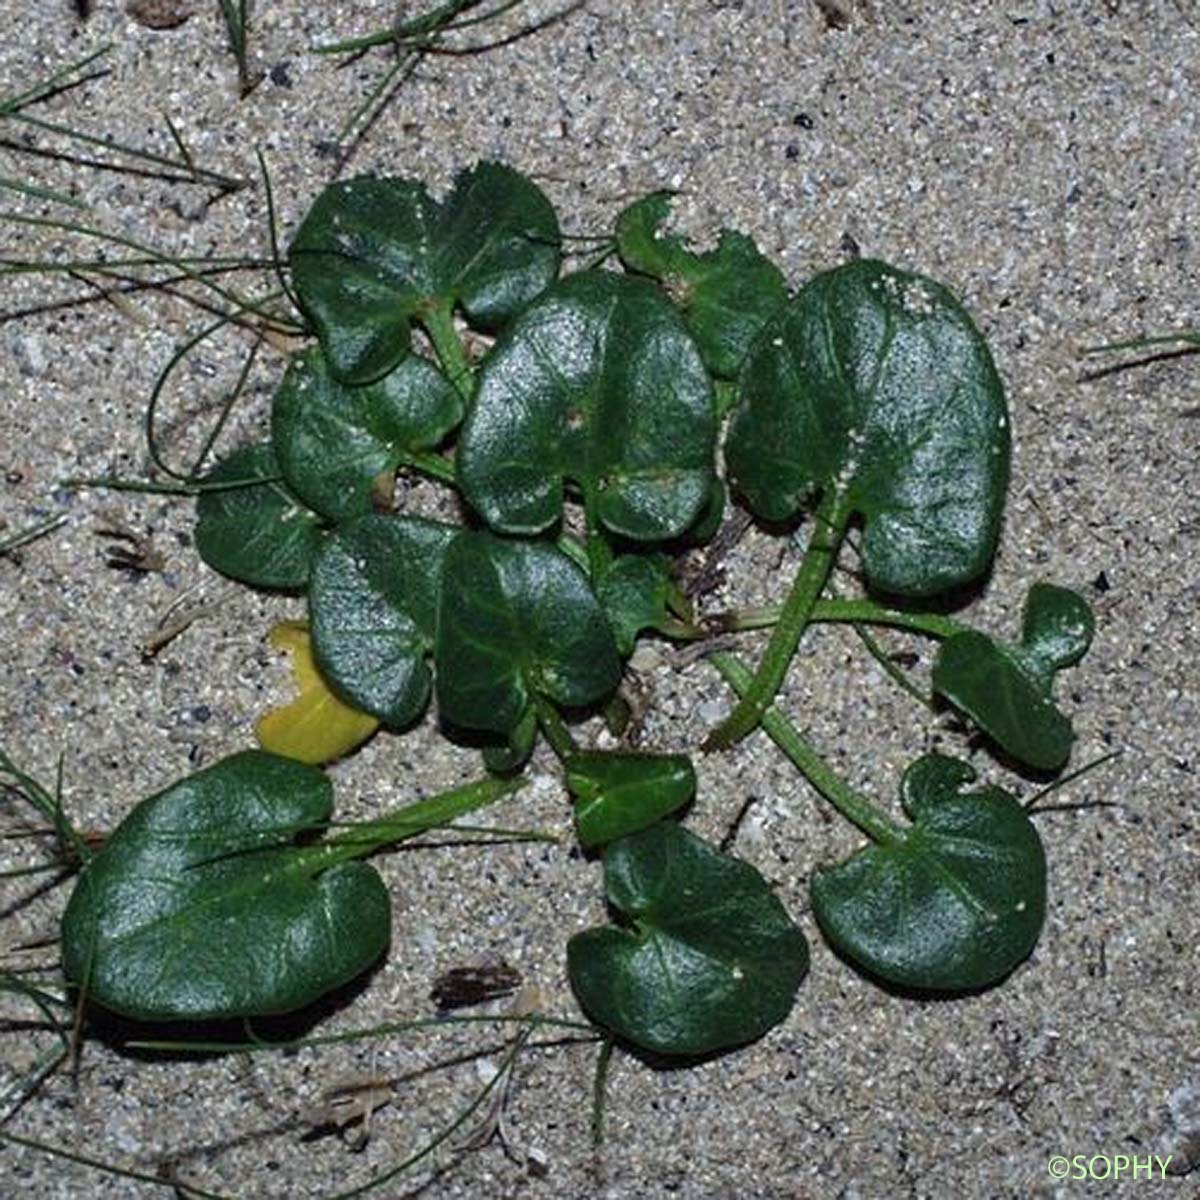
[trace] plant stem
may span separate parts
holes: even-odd
[[[449,305],[441,304],[421,311],[419,319],[430,338],[445,373],[464,401],[469,403],[473,395],[473,372],[454,325],[452,312]]]
[[[874,803],[848,786],[826,763],[816,750],[778,709],[771,707],[761,714],[762,726],[783,753],[790,759],[817,791],[837,809],[840,814],[881,845],[896,845],[905,839],[904,830],[883,813]],[[719,652],[709,656],[709,661],[739,696],[745,696],[752,685],[751,673],[731,654]]]
[[[484,807],[519,789],[524,781],[504,781],[487,778],[412,803],[374,820],[357,825],[325,843],[309,848],[305,853],[305,867],[315,874],[341,862],[364,858],[385,847],[448,824],[459,817]]]
[[[705,741],[703,748],[708,751],[730,747],[755,729],[780,688],[804,630],[836,559],[851,511],[846,495],[835,487],[828,487],[815,515],[813,531],[802,562],[753,680],[733,712]]]
[[[585,520],[587,528],[586,547],[589,577],[594,586],[603,574],[611,565],[614,557],[612,549],[600,530],[600,521],[597,513],[594,495],[589,488],[584,494]]]
[[[455,468],[451,462],[439,454],[432,452],[415,450],[400,454],[399,465],[433,478],[441,482],[453,485],[457,483]]]
[[[845,623],[889,626],[924,634],[940,640],[968,630],[969,626],[951,617],[933,613],[917,613],[886,607],[868,599],[823,598],[816,601],[809,616],[809,623]],[[781,605],[735,611],[705,618],[705,625],[719,632],[738,632],[771,627],[777,624],[784,610]]]
[[[549,701],[540,695],[535,698],[535,703],[539,725],[555,753],[563,762],[576,751],[575,742],[557,710]]]

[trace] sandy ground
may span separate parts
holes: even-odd
[[[1104,1183],[1050,1178],[1050,1157],[1085,1155],[1100,1176],[1121,1156],[1200,1157],[1200,1023],[1197,1018],[1200,579],[1196,360],[1184,357],[1087,380],[1080,347],[1196,323],[1200,8],[1193,0],[1015,0],[976,4],[842,0],[845,22],[811,0],[591,0],[554,28],[481,56],[428,61],[369,133],[349,169],[420,176],[437,189],[478,157],[505,160],[539,180],[572,233],[603,233],[628,199],[663,185],[681,190],[680,225],[703,239],[725,224],[751,233],[796,284],[843,259],[848,247],[945,280],[964,300],[989,338],[1008,388],[1016,433],[1013,484],[996,572],[970,615],[997,632],[1013,630],[1027,586],[1043,578],[1080,589],[1096,607],[1097,643],[1060,689],[1080,733],[1074,764],[1120,747],[1124,755],[1055,798],[1080,807],[1040,817],[1052,872],[1049,917],[1036,953],[1002,987],[961,1000],[921,1003],[881,992],[829,952],[806,909],[806,877],[856,841],[760,734],[726,757],[703,759],[693,828],[719,837],[749,796],[756,797],[735,847],[771,880],[813,941],[813,966],[790,1018],[754,1046],[688,1070],[658,1071],[624,1054],[612,1064],[605,1145],[593,1152],[588,1133],[593,1045],[538,1049],[521,1057],[509,1090],[506,1136],[385,1185],[377,1195],[591,1197],[1193,1195],[1197,1176]],[[110,828],[137,799],[251,741],[251,721],[287,684],[265,631],[300,603],[228,587],[196,560],[186,500],[62,488],[65,477],[146,471],[141,415],[158,370],[203,316],[179,301],[142,294],[44,311],[0,324],[0,514],[10,531],[59,513],[64,526],[0,564],[0,726],[3,743],[26,768],[50,780],[61,754],[68,809],[83,828]],[[8,1132],[241,1197],[322,1196],[363,1183],[443,1126],[504,1056],[490,1032],[462,1028],[281,1055],[189,1059],[140,1055],[90,1039],[76,1073],[54,1075],[5,1127]],[[268,158],[285,238],[332,171],[326,144],[389,61],[383,50],[341,71],[307,51],[316,41],[385,26],[396,4],[258,4],[250,63],[266,77],[242,100],[215,3],[170,32],[147,29],[106,0],[81,24],[66,1],[37,5],[0,5],[0,80],[6,95],[107,43],[106,74],[37,112],[169,154],[168,114],[204,166],[254,180],[256,147]],[[495,818],[563,833],[561,845],[408,850],[382,861],[397,907],[389,962],[324,1016],[323,1031],[431,1015],[429,983],[444,969],[502,957],[539,989],[547,1011],[575,1016],[562,953],[568,934],[602,917],[599,867],[572,853],[567,810],[549,757],[537,757],[534,785]],[[891,800],[902,763],[929,746],[968,753],[984,775],[1030,797],[1038,785],[1003,772],[948,718],[919,713],[845,634],[817,630],[791,674],[785,702],[853,783]],[[17,155],[8,144],[0,174],[69,188],[93,206],[80,219],[181,254],[266,252],[261,186],[215,201],[205,188]],[[476,766],[425,726],[401,740],[381,737],[334,771],[342,815],[364,814],[461,779]],[[675,671],[665,646],[640,655],[640,680],[655,702],[645,739],[659,748],[694,748],[728,701],[703,664]],[[183,463],[234,377],[247,342],[227,333],[189,359],[165,399],[166,450]],[[144,1196],[157,1188],[0,1144],[0,1194],[28,1196]],[[22,880],[6,884],[0,955],[6,966],[53,966],[64,887],[36,896]],[[306,1137],[305,1115],[328,1087],[373,1080],[390,1102],[375,1113],[365,1150],[336,1135]],[[777,599],[796,552],[753,532],[730,562],[723,602]],[[224,445],[259,430],[283,359],[265,352]],[[185,594],[210,608],[149,662],[138,651],[161,614]],[[4,281],[0,310],[88,294],[86,281]],[[142,577],[107,565],[114,527],[143,538],[163,568]],[[83,242],[4,227],[4,254],[93,255]],[[1,1083],[49,1041],[11,1021],[0,1032]],[[482,1063],[411,1074],[456,1052],[491,1047]],[[4,123],[3,137],[61,148],[53,136]],[[5,206],[33,214],[47,206],[9,194]],[[27,815],[4,800],[0,820],[15,829]]]

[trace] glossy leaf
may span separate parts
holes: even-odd
[[[627,658],[632,652],[638,635],[643,629],[659,627],[667,615],[667,596],[669,584],[669,560],[659,555],[623,555],[614,559],[595,582],[595,592],[607,616],[621,654]]]
[[[637,540],[665,539],[682,533],[697,516],[713,481],[716,423],[711,384],[696,349],[675,311],[658,290],[645,281],[604,272],[585,272],[563,280],[516,319],[480,368],[474,405],[464,424],[458,452],[459,475],[466,496],[493,529],[512,534],[535,534],[560,519],[565,479],[580,486],[588,514],[609,530]]]
[[[376,383],[353,387],[340,383],[330,374],[323,353],[316,347],[292,362],[274,398],[272,412],[272,444],[287,485],[314,509],[332,520],[345,520],[370,512],[372,485],[381,472],[394,470],[411,452],[436,446],[462,418],[463,409],[460,394],[429,360],[412,354]]]
[[[762,876],[749,864],[723,854],[670,821],[610,844],[604,857],[607,898],[628,924],[592,928],[571,938],[567,948],[571,984],[588,1016],[617,1035],[647,1050],[676,1055],[705,1054],[754,1040],[787,1016],[808,966],[808,944]]]
[[[494,163],[482,163],[458,176],[451,193],[442,205],[431,199],[422,183],[407,179],[363,177],[330,185],[315,201],[288,251],[293,283],[304,308],[311,317],[334,374],[347,383],[364,383],[384,376],[409,352],[410,321],[429,308],[459,305],[475,326],[493,331],[547,287],[557,275],[560,257],[558,223],[549,201],[532,182],[511,169]]]
[[[178,782],[138,805],[84,869],[61,922],[65,974],[91,999],[109,1009],[142,1020],[199,1020],[283,1013],[301,1008],[368,969],[388,945],[391,903],[382,881],[372,867],[349,861],[322,871],[320,847],[296,848],[294,838],[329,821],[332,787],[320,771],[271,755],[253,750],[235,755]]]
[[[811,881],[812,906],[824,933],[836,948],[872,973],[896,985],[923,990],[956,991],[985,987],[1004,977],[1029,955],[1039,936],[1045,914],[1046,862],[1039,835],[1019,802],[995,786],[964,793],[961,788],[976,776],[965,762],[939,755],[918,758],[904,774],[901,791],[904,808],[914,823],[895,844],[868,846],[837,866],[816,872]]]
[[[485,533],[464,533],[445,552],[435,656],[439,712],[447,721],[466,728],[508,734],[517,727],[535,695],[542,695],[562,706],[584,706],[602,699],[618,685],[622,665],[606,618],[582,571],[568,558],[549,544],[505,541]]]
[[[270,634],[271,645],[289,653],[298,693],[288,704],[268,710],[255,724],[256,736],[264,750],[308,764],[326,763],[346,755],[367,740],[378,728],[379,722],[375,717],[347,704],[332,691],[314,661],[308,624],[303,622],[285,621],[275,625]]]
[[[1009,424],[1002,385],[985,342],[962,307],[941,284],[865,259],[816,276],[764,330],[746,360],[739,379],[740,400],[725,447],[731,477],[757,515],[770,520],[786,520],[816,491],[833,491],[865,521],[861,560],[871,586],[903,595],[922,596],[944,591],[981,575],[992,559],[1001,519],[1009,465]]]
[[[268,588],[303,589],[307,584],[311,561],[323,537],[320,521],[282,482],[280,469],[269,443],[240,448],[221,461],[205,478],[212,484],[258,479],[262,483],[203,491],[197,501],[196,547],[204,561],[215,569],[242,582]]]
[[[715,375],[727,378],[735,376],[749,348],[767,320],[787,301],[786,283],[780,270],[760,253],[752,239],[741,233],[723,229],[715,249],[701,254],[690,252],[679,238],[664,234],[662,226],[670,211],[670,193],[658,192],[636,201],[619,215],[616,227],[617,248],[623,262],[631,269],[657,278],[682,312],[707,367]]]
[[[1021,646],[1009,646],[974,630],[953,635],[941,644],[932,675],[934,690],[951,701],[1003,749],[1019,761],[1037,769],[1056,770],[1066,763],[1075,737],[1070,720],[1057,709],[1051,693],[1055,672],[1078,661],[1087,650],[1094,630],[1094,620],[1087,602],[1074,591],[1046,584],[1031,587],[1025,606]]]
[[[579,842],[586,848],[593,848],[647,828],[688,803],[695,794],[696,778],[690,759],[686,756],[615,751],[580,751],[571,754],[565,763],[566,784],[575,800],[575,818]]]
[[[436,631],[442,564],[448,547],[459,531],[456,527],[412,517],[370,514],[337,529],[314,562],[309,592],[309,606],[316,658],[323,675],[344,699],[393,728],[405,726],[417,718],[428,703],[432,678],[425,659],[432,653]]]

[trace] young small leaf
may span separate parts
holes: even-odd
[[[1009,468],[1009,425],[1003,389],[985,342],[962,307],[942,285],[874,261],[860,260],[816,276],[767,327],[748,354],[739,378],[740,405],[732,421],[725,449],[731,477],[757,515],[774,521],[790,518],[812,492],[832,490],[865,520],[861,559],[870,584],[882,590],[910,596],[933,595],[981,575],[992,559],[1001,518]]]
[[[810,887],[814,912],[825,934],[837,949],[874,974],[896,985],[923,990],[960,991],[984,987],[1006,976],[1033,950],[1045,918],[1046,866],[1041,839],[1022,806],[1002,789],[991,787],[965,793],[960,788],[976,777],[972,767],[961,761],[932,753],[917,760],[906,770],[900,789],[904,808],[914,823],[897,843],[870,845],[837,866],[815,872]]]
[[[690,759],[685,755],[650,754],[615,751],[579,751],[570,755],[565,764],[567,787],[575,799],[575,817],[579,842],[586,848],[594,848],[647,828],[688,803],[695,794],[696,778]]]
[[[279,467],[269,443],[240,448],[221,461],[206,477],[206,483],[223,483],[244,480],[262,480],[242,486],[202,491],[197,501],[196,547],[204,561],[215,569],[245,583],[267,588],[302,589],[307,585],[311,561],[323,537],[320,521],[281,481]]]
[[[1072,590],[1040,583],[1030,589],[1024,611],[1022,645],[1011,647],[974,630],[958,633],[942,642],[932,673],[933,690],[946,697],[1008,753],[1021,762],[1040,770],[1056,770],[1066,763],[1075,737],[1070,720],[1057,709],[1051,692],[1055,672],[1078,661],[1086,651],[1094,631],[1094,618],[1085,600]]]
[[[431,678],[425,659],[432,652],[435,638],[442,564],[449,545],[459,531],[456,527],[411,517],[370,514],[337,529],[314,561],[309,592],[309,605],[315,653],[322,674],[346,701],[396,729],[419,717],[429,698]]]
[[[309,629],[304,622],[284,621],[275,625],[270,634],[271,645],[291,653],[292,672],[298,687],[298,695],[289,703],[266,712],[256,723],[256,736],[264,750],[308,764],[326,763],[344,756],[367,740],[378,728],[379,722],[375,717],[342,701],[331,689],[314,662]]]
[[[574,935],[568,945],[568,973],[579,1001],[591,1018],[617,1035],[647,1050],[674,1055],[706,1054],[754,1040],[787,1016],[808,966],[808,944],[762,876],[746,862],[724,855],[672,822],[665,822],[611,844],[605,854],[605,880],[609,903],[628,920],[629,926],[606,925]]]
[[[366,970],[384,951],[390,936],[390,898],[376,871],[360,862],[344,862],[321,872],[321,848],[293,846],[295,836],[319,828],[330,816],[333,790],[321,771],[254,750],[235,755],[178,782],[138,805],[84,868],[61,922],[64,972],[92,1000],[116,1012],[141,1020],[201,1020],[285,1013],[301,1008]]]
[[[714,479],[716,420],[711,384],[694,345],[672,307],[657,289],[643,280],[593,270],[564,279],[518,317],[481,366],[474,405],[464,425],[458,451],[459,476],[466,496],[493,529],[510,534],[534,534],[549,528],[561,516],[564,480],[572,479],[581,487],[587,512],[609,530],[637,540],[661,540],[681,534],[697,516]]]
[[[482,163],[457,177],[452,193],[442,205],[432,200],[421,183],[406,179],[364,177],[330,185],[315,201],[288,251],[293,282],[302,304],[313,321],[334,375],[346,383],[365,383],[382,377],[407,354],[410,343],[409,323],[425,309],[460,304],[472,324],[489,331],[500,326],[550,284],[557,274],[560,259],[558,222],[549,201],[532,182],[511,169],[494,163]]]
[[[438,710],[447,721],[466,728],[508,734],[521,722],[534,695],[543,695],[563,706],[584,706],[602,699],[618,685],[622,663],[603,611],[580,568],[558,550],[544,543],[506,541],[485,533],[463,533],[447,549],[443,569],[435,657]]]
[[[663,235],[661,228],[670,211],[670,193],[658,192],[636,201],[619,215],[616,226],[617,250],[629,269],[657,278],[679,308],[709,370],[718,377],[734,378],[749,348],[768,319],[787,302],[785,280],[778,268],[760,253],[752,239],[741,233],[723,229],[716,249],[699,254],[687,250],[680,238]]]
[[[353,387],[338,382],[329,372],[324,355],[316,347],[292,362],[273,400],[271,423],[273,447],[286,483],[311,507],[332,520],[345,520],[371,512],[371,484],[382,471],[395,469],[409,452],[436,446],[462,418],[463,409],[460,394],[429,360],[412,354],[376,383]]]

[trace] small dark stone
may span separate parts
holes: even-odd
[[[1102,594],[1107,593],[1111,586],[1108,578],[1106,572],[1102,570],[1095,578],[1092,582],[1093,588]]]
[[[291,88],[293,83],[290,73],[290,60],[283,60],[270,68],[269,77],[272,83],[283,88]]]
[[[801,112],[793,117],[793,125],[805,130],[812,130],[815,124],[813,119],[807,112]]]
[[[785,155],[788,160],[794,160],[798,159],[800,152],[799,147],[793,143],[786,146]]]

